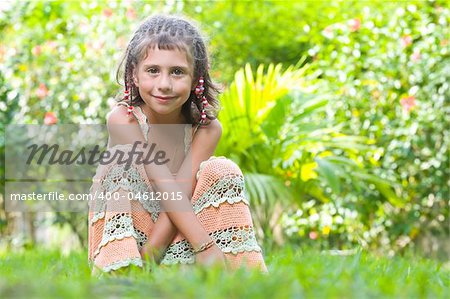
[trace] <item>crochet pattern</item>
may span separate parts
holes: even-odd
[[[244,252],[250,252],[252,251],[261,252],[261,249],[257,243],[253,228],[248,226],[243,226],[239,227],[233,227],[217,231],[209,234],[221,250],[225,253],[231,253],[236,254]],[[183,240],[171,245],[167,250],[160,264],[175,264],[179,263],[186,264],[191,264],[195,262],[195,257],[192,246],[185,240]]]
[[[138,195],[135,199],[135,194],[151,191],[153,187],[148,179],[143,165],[132,164],[127,170],[123,164],[99,165],[91,189],[91,194],[117,194],[117,200],[106,200],[102,198],[98,198],[90,203],[89,218],[89,263],[107,272],[131,265],[143,266],[143,262],[140,254],[140,250],[148,240],[161,210],[159,201],[151,200],[141,200]],[[233,268],[237,268],[241,266],[254,267],[267,271],[260,247],[256,239],[246,194],[244,178],[240,169],[234,162],[223,157],[213,157],[201,163],[197,176],[198,180],[191,201],[195,213],[200,222],[219,248],[223,251],[229,265]],[[191,264],[195,262],[195,258],[192,247],[182,234],[178,233],[170,244],[163,257],[161,264],[167,265],[174,264]],[[147,120],[140,109],[133,109],[132,112],[140,123],[143,132],[148,128],[141,123]],[[126,150],[129,145],[119,145],[108,149],[112,151],[119,149]],[[189,150],[190,145],[185,152]]]

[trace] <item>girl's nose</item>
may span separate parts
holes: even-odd
[[[171,90],[171,81],[169,75],[163,74],[162,73],[159,79],[158,84],[157,86],[158,90],[165,91]]]

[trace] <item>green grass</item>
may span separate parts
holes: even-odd
[[[270,273],[266,275],[256,272],[240,270],[231,274],[215,268],[213,269],[169,267],[159,267],[148,273],[137,268],[121,275],[103,275],[99,278],[91,277],[87,262],[87,252],[75,252],[65,257],[56,251],[35,250],[18,253],[5,253],[0,256],[0,298],[96,298],[145,298],[149,297],[166,298],[393,298],[445,298],[449,293],[450,270],[441,263],[412,256],[407,258],[399,257],[392,258],[376,257],[365,252],[359,252],[351,256],[337,256],[310,250],[300,250],[295,252],[288,248],[274,254],[266,255],[266,260]]]

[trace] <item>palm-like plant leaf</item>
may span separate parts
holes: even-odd
[[[275,206],[294,203],[293,190],[299,191],[301,195],[307,195],[325,201],[329,200],[319,182],[323,182],[330,187],[333,193],[340,194],[349,179],[356,183],[357,188],[364,185],[360,182],[371,182],[393,203],[399,202],[389,184],[376,179],[376,177],[366,172],[360,164],[345,156],[339,157],[332,154],[333,150],[355,155],[371,150],[370,139],[363,137],[345,135],[339,132],[339,126],[324,119],[319,121],[316,116],[324,113],[332,96],[316,90],[312,95],[300,91],[306,88],[304,73],[307,68],[291,67],[282,72],[281,65],[270,65],[265,72],[261,64],[254,74],[248,64],[244,69],[237,72],[234,81],[220,99],[223,107],[220,117],[224,130],[222,140],[217,150],[218,154],[228,156],[239,164],[246,177],[246,185],[249,197],[254,207],[256,222],[265,234],[270,234],[271,230],[270,220]],[[301,170],[304,165],[308,165],[317,164],[310,171],[317,172],[318,178],[307,181],[301,180],[299,174],[294,173],[287,180],[285,173],[287,169]],[[284,181],[292,182],[298,186],[295,188],[288,188]],[[325,151],[330,154],[321,156]]]
[[[218,150],[222,150],[229,153],[231,149],[238,147],[241,151],[247,149],[253,142],[255,133],[266,119],[266,115],[273,107],[276,103],[276,101],[285,95],[297,84],[302,80],[303,74],[306,68],[295,70],[291,67],[283,72],[281,64],[276,65],[270,64],[264,74],[264,65],[260,65],[256,71],[256,78],[253,74],[250,65],[247,64],[244,69],[239,70],[235,75],[235,79],[231,84],[226,92],[220,98],[223,108],[220,115],[220,120],[225,124],[223,136],[227,141]]]

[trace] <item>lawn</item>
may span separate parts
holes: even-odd
[[[230,274],[219,269],[185,268],[176,267],[162,268],[158,267],[146,272],[138,268],[119,275],[103,275],[99,277],[91,277],[87,262],[87,252],[74,252],[65,256],[56,251],[47,251],[42,249],[17,253],[3,253],[0,258],[0,298],[88,298],[142,298],[146,297],[169,298],[359,298],[445,298],[449,291],[450,270],[448,264],[416,257],[378,257],[363,251],[347,256],[338,255],[306,249],[296,251],[288,248],[272,254],[266,254],[266,259],[270,273],[267,275],[255,272],[240,270]]]

